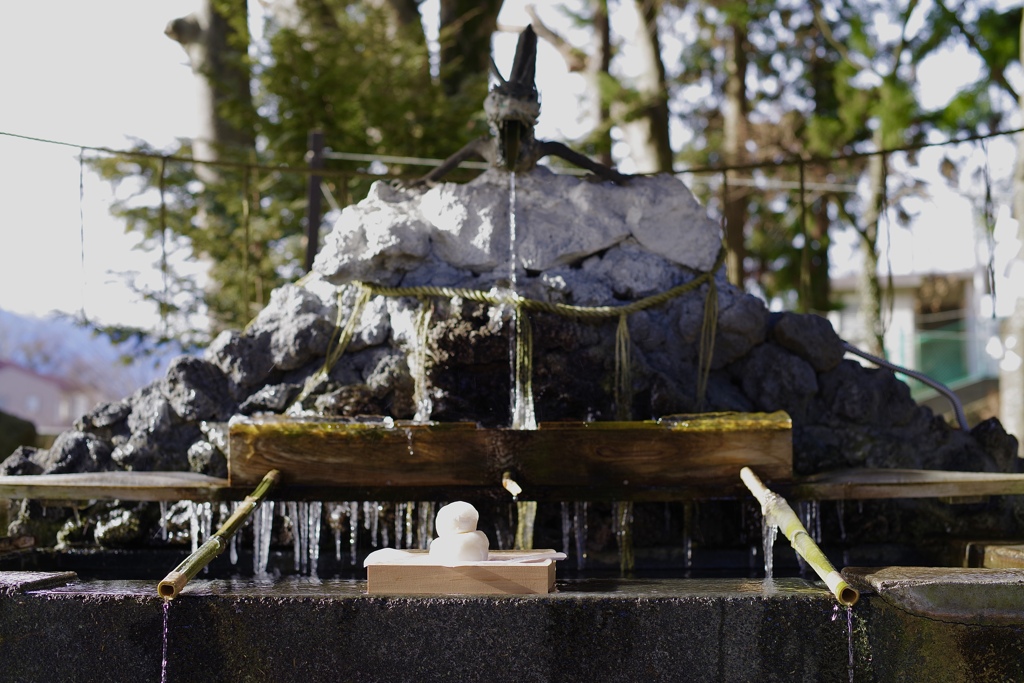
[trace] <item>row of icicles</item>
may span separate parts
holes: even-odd
[[[258,577],[267,577],[275,515],[283,518],[290,532],[295,573],[316,577],[320,559],[322,530],[326,527],[333,535],[335,560],[357,567],[360,548],[360,533],[368,535],[372,549],[387,547],[425,550],[434,536],[433,524],[439,504],[432,502],[389,502],[367,501],[335,502],[281,502],[265,501],[245,524],[252,527],[253,549],[253,574]],[[562,553],[573,559],[577,571],[585,570],[587,564],[588,502],[560,503]],[[517,514],[505,524],[496,524],[492,549],[532,549],[537,502],[521,502],[515,504]],[[224,521],[238,503],[202,503],[185,501],[192,552],[215,531],[214,517]],[[634,571],[632,503],[620,502],[612,505],[613,528],[618,546],[620,570],[625,574]],[[762,524],[762,547],[751,546],[752,569],[759,551],[763,558],[766,579],[773,576],[773,546],[778,527]],[[798,514],[815,542],[821,542],[820,504],[812,501],[798,504]],[[170,520],[174,512],[161,502],[161,532],[163,540],[169,540]],[[683,537],[684,569],[690,569],[692,560],[692,539],[687,532]],[[229,554],[231,565],[238,566],[238,533],[230,538]],[[841,534],[845,537],[842,521],[843,512],[838,508]],[[802,559],[797,555],[801,571],[806,571]]]

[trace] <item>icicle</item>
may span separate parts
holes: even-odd
[[[845,518],[845,509],[844,500],[838,498],[835,502],[841,541],[845,542],[847,537],[846,535]]]
[[[309,564],[309,576],[317,577],[320,550],[321,525],[323,506],[322,502],[316,501],[308,504],[307,521],[307,541]]]
[[[574,522],[576,557],[576,564],[577,570],[581,570],[585,569],[587,557],[588,518],[588,503],[585,501],[579,501],[574,503]]]
[[[694,509],[695,503],[691,502],[684,503],[683,526],[683,556],[684,568],[688,570],[692,568],[692,547],[693,527]]]
[[[238,538],[240,534],[236,533],[231,535],[229,542],[229,560],[232,566],[237,566],[238,562]],[[232,502],[229,508],[225,503],[221,505],[221,516],[224,521],[237,510],[240,505],[240,502]]]
[[[629,501],[621,501],[613,503],[613,510],[615,531],[619,549],[620,571],[623,575],[631,574],[634,569],[635,563],[633,548],[633,504]]]
[[[406,548],[414,548],[413,535],[413,516],[416,505],[416,502],[409,502],[405,505],[404,526],[404,531],[405,535],[404,544]]]
[[[435,505],[431,502],[420,502],[417,514],[417,547],[420,549],[427,549],[434,535]]]
[[[572,521],[570,515],[569,502],[561,502],[561,521],[562,543],[562,552],[568,556],[570,551],[571,536],[572,530]]]
[[[817,543],[821,543],[820,502],[816,500],[810,501],[803,501],[798,504],[799,517],[811,538]]]
[[[168,506],[166,501],[160,501],[159,504],[161,524],[161,540],[165,542],[168,540]]]
[[[327,504],[328,520],[328,525],[333,532],[335,544],[335,559],[340,563],[342,559],[341,544],[341,534],[344,521],[345,507],[341,504],[336,502],[332,502]]]
[[[768,516],[762,516],[762,533],[763,555],[765,575],[766,581],[773,581],[773,548],[778,532],[778,526],[770,522]]]
[[[402,543],[404,537],[403,532],[403,528],[405,512],[405,503],[395,503],[394,524],[395,548],[399,549],[403,548]]]
[[[292,535],[293,547],[293,557],[294,571],[301,572],[302,561],[301,556],[301,539],[303,532],[299,523],[299,512],[298,507],[299,503],[292,501],[286,502],[286,514],[290,522]]]
[[[201,527],[201,539],[204,540],[208,539],[213,533],[213,518],[212,503],[207,502],[202,504],[200,517]]]
[[[358,562],[358,541],[359,519],[359,513],[360,503],[352,500],[349,504],[350,555],[351,565],[356,566]]]
[[[514,549],[525,550],[533,549],[533,541],[535,521],[537,509],[537,505],[536,501],[519,501],[516,503],[517,511],[517,526]]]
[[[362,513],[363,517],[362,524],[364,530],[369,531],[371,530],[372,523],[371,512],[373,508],[373,503],[369,501],[364,501],[362,504]]]
[[[365,501],[362,503],[363,529],[369,532],[370,538],[371,546],[377,548],[377,522],[378,518],[377,511],[377,503],[370,501]]]
[[[267,576],[275,505],[274,501],[264,501],[253,516],[254,552],[254,574],[258,577]]]
[[[377,512],[377,524],[380,534],[380,547],[390,547],[390,539],[389,528],[386,523],[383,524],[379,523],[383,520],[386,520],[386,510],[385,505],[382,503],[378,505]]]
[[[200,526],[198,506],[195,502],[189,500],[188,505],[189,522],[191,545],[191,552],[195,553],[199,547]]]

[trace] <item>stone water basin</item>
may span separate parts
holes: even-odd
[[[851,613],[838,607],[829,593],[818,584],[798,579],[778,579],[771,585],[749,579],[590,579],[559,582],[555,594],[526,596],[369,596],[362,581],[297,578],[278,580],[194,580],[180,597],[166,604],[156,596],[153,581],[77,581],[69,576],[0,572],[0,661],[4,661],[3,680],[34,681],[252,681],[371,680],[554,681],[1007,681],[1024,677],[1024,613],[996,624],[943,620],[910,611],[868,590]],[[960,591],[985,591],[985,581],[960,581]],[[872,570],[855,570],[851,576],[869,586]]]

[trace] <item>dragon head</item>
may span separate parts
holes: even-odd
[[[512,69],[508,79],[503,78],[492,59],[492,69],[499,83],[492,88],[483,105],[491,130],[498,143],[498,165],[509,170],[518,170],[521,150],[534,142],[534,130],[540,110],[540,104],[535,82],[537,43],[537,36],[530,25],[519,36]]]

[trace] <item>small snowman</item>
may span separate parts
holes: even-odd
[[[432,558],[445,562],[475,562],[488,560],[489,541],[485,533],[476,529],[479,519],[479,513],[471,503],[457,501],[442,507],[437,513],[435,527],[438,537],[432,540],[429,547],[429,554]]]

